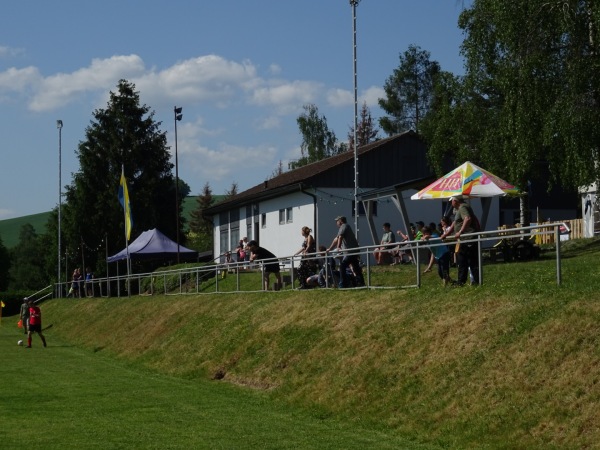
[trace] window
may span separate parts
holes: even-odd
[[[228,230],[221,230],[220,235],[220,249],[222,255],[230,250],[229,239],[229,235]]]
[[[261,216],[261,226],[262,228],[266,228],[267,223],[266,222],[266,213],[262,213]]]
[[[228,212],[221,212],[219,216],[219,220],[220,230],[223,230],[228,229],[229,221],[229,216]]]
[[[253,217],[252,207],[251,205],[247,205],[246,208],[246,223],[247,225],[252,223],[252,215]]]
[[[287,207],[289,208],[281,209],[279,211],[279,224],[282,225],[280,224],[292,223],[293,221],[293,208],[291,207]]]

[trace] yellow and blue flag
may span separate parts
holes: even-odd
[[[125,223],[126,239],[130,240],[131,231],[133,224],[130,202],[127,184],[127,181],[124,174],[124,169],[123,167],[120,180],[120,184],[118,193],[119,201],[124,209]]]

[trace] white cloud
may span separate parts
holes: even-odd
[[[194,174],[200,179],[207,179],[217,182],[223,182],[228,185],[233,182],[240,182],[247,179],[256,180],[254,170],[274,168],[278,150],[271,146],[262,146],[246,147],[225,142],[216,143],[216,148],[209,148],[190,141],[186,145],[183,158],[180,157],[180,164],[185,163],[186,169]],[[253,185],[257,181],[252,181]]]
[[[115,88],[119,79],[129,79],[144,72],[144,64],[140,57],[136,55],[127,56],[116,56],[106,59],[94,59],[89,67],[82,68],[70,74],[57,74],[44,79],[35,87],[35,93],[29,104],[30,109],[37,111],[47,111],[63,106],[82,94],[100,90],[104,91]]]
[[[298,81],[286,82],[278,81],[273,85],[261,87],[254,90],[252,94],[252,103],[261,106],[274,106],[280,114],[291,114],[301,110],[303,105],[310,103],[314,103],[322,89],[322,84],[312,81]]]
[[[337,88],[328,90],[326,96],[328,104],[335,107],[346,107],[354,103],[354,96],[352,92],[347,90]]]
[[[207,104],[212,107],[225,108],[236,104],[241,105],[246,104],[271,109],[268,117],[258,126],[262,129],[270,129],[278,126],[279,116],[299,113],[305,104],[317,102],[323,90],[323,84],[314,81],[271,79],[258,77],[256,65],[247,60],[240,62],[230,61],[216,55],[208,55],[185,60],[163,70],[147,69],[143,60],[137,55],[117,55],[104,59],[95,59],[87,66],[70,73],[60,73],[44,78],[34,66],[21,69],[11,68],[0,73],[0,92],[6,97],[12,93],[22,93],[30,96],[27,102],[30,109],[37,112],[51,111],[64,106],[84,96],[91,94],[99,97],[94,99],[95,107],[101,107],[108,101],[109,91],[114,90],[121,78],[132,82],[143,96],[143,103],[151,105],[153,109],[160,109],[167,105],[185,103],[190,106],[197,104]],[[268,70],[271,75],[279,73],[281,68],[273,63]]]
[[[174,102],[200,102],[211,101],[218,105],[223,106],[240,94],[240,90],[244,90],[256,83],[256,67],[246,60],[242,63],[230,61],[215,55],[208,55],[182,61],[162,71],[154,71],[139,77],[133,80],[137,89],[144,93],[144,98],[150,98],[153,103]]]
[[[273,116],[268,116],[270,117],[265,117],[261,119],[256,120],[256,125],[257,129],[264,130],[269,130],[279,128],[281,124],[281,118]]]
[[[334,107],[343,108],[354,104],[354,93],[352,91],[337,88],[328,90],[326,96],[328,104]],[[359,94],[358,103],[360,107],[366,101],[368,108],[378,107],[378,99],[385,97],[385,92],[382,87],[372,86]]]
[[[0,58],[9,57],[13,57],[18,55],[24,53],[24,50],[19,48],[13,48],[6,46],[1,46],[0,44]]]
[[[378,98],[385,98],[386,96],[384,89],[376,86],[372,86],[363,92],[361,96],[361,104],[366,101],[368,108],[378,107]]]
[[[277,64],[271,64],[269,67],[269,72],[274,75],[278,75],[282,72],[282,68]]]
[[[29,90],[33,86],[40,82],[42,78],[37,68],[30,66],[22,69],[10,68],[5,71],[0,73],[0,91],[9,92],[23,92]]]

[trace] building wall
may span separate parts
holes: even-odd
[[[237,239],[247,236],[249,240],[256,239],[259,244],[279,257],[291,256],[302,247],[301,227],[306,226],[312,229],[317,245],[329,246],[337,234],[337,227],[334,220],[338,215],[344,215],[354,231],[353,205],[353,192],[348,189],[326,188],[311,190],[316,199],[316,210],[311,196],[301,192],[294,193],[258,203],[258,226],[253,230],[259,233],[246,233],[246,216],[247,208],[241,207],[239,213],[239,233],[235,235],[236,223],[229,223],[227,227],[229,247],[221,245],[221,224],[215,219],[215,255],[220,255],[229,250],[233,251],[237,244]],[[378,244],[381,238],[382,224],[389,221],[394,231],[400,229],[405,232],[400,213],[391,199],[383,199],[377,202],[376,213],[373,217],[377,239],[373,241],[366,216],[359,216],[358,238],[361,246],[368,246]],[[448,206],[448,202],[439,200],[411,200],[410,198],[417,190],[407,190],[403,195],[408,215],[408,221],[413,223],[421,220],[427,224],[431,222],[438,223]],[[498,219],[499,215],[498,199],[493,199],[486,230],[496,229],[499,223]],[[470,203],[479,218],[483,214],[480,200],[472,199]],[[280,223],[280,213],[283,213],[283,221]]]
[[[313,228],[314,218],[314,213],[313,198],[301,192],[298,192],[278,198],[267,200],[260,203],[260,213],[266,217],[266,226],[261,221],[260,234],[258,240],[260,246],[266,248],[279,257],[288,256],[293,254],[300,249],[303,241],[301,234],[301,230],[304,225]],[[285,216],[280,220],[281,214]],[[291,218],[288,216],[291,210]]]
[[[313,229],[314,219],[313,197],[300,192],[288,195],[263,201],[249,208],[243,206],[239,208],[239,217],[237,221],[222,222],[223,214],[214,217],[214,247],[215,255],[222,255],[228,251],[234,251],[240,238],[246,237],[250,240],[257,240],[260,245],[279,257],[293,255],[300,247],[302,242],[301,229],[305,225]],[[249,231],[248,223],[252,224]],[[251,221],[246,221],[249,215]],[[230,211],[227,216],[232,217]]]

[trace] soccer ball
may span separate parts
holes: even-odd
[[[23,344],[23,340],[20,340],[17,342],[18,346],[22,346]]]

